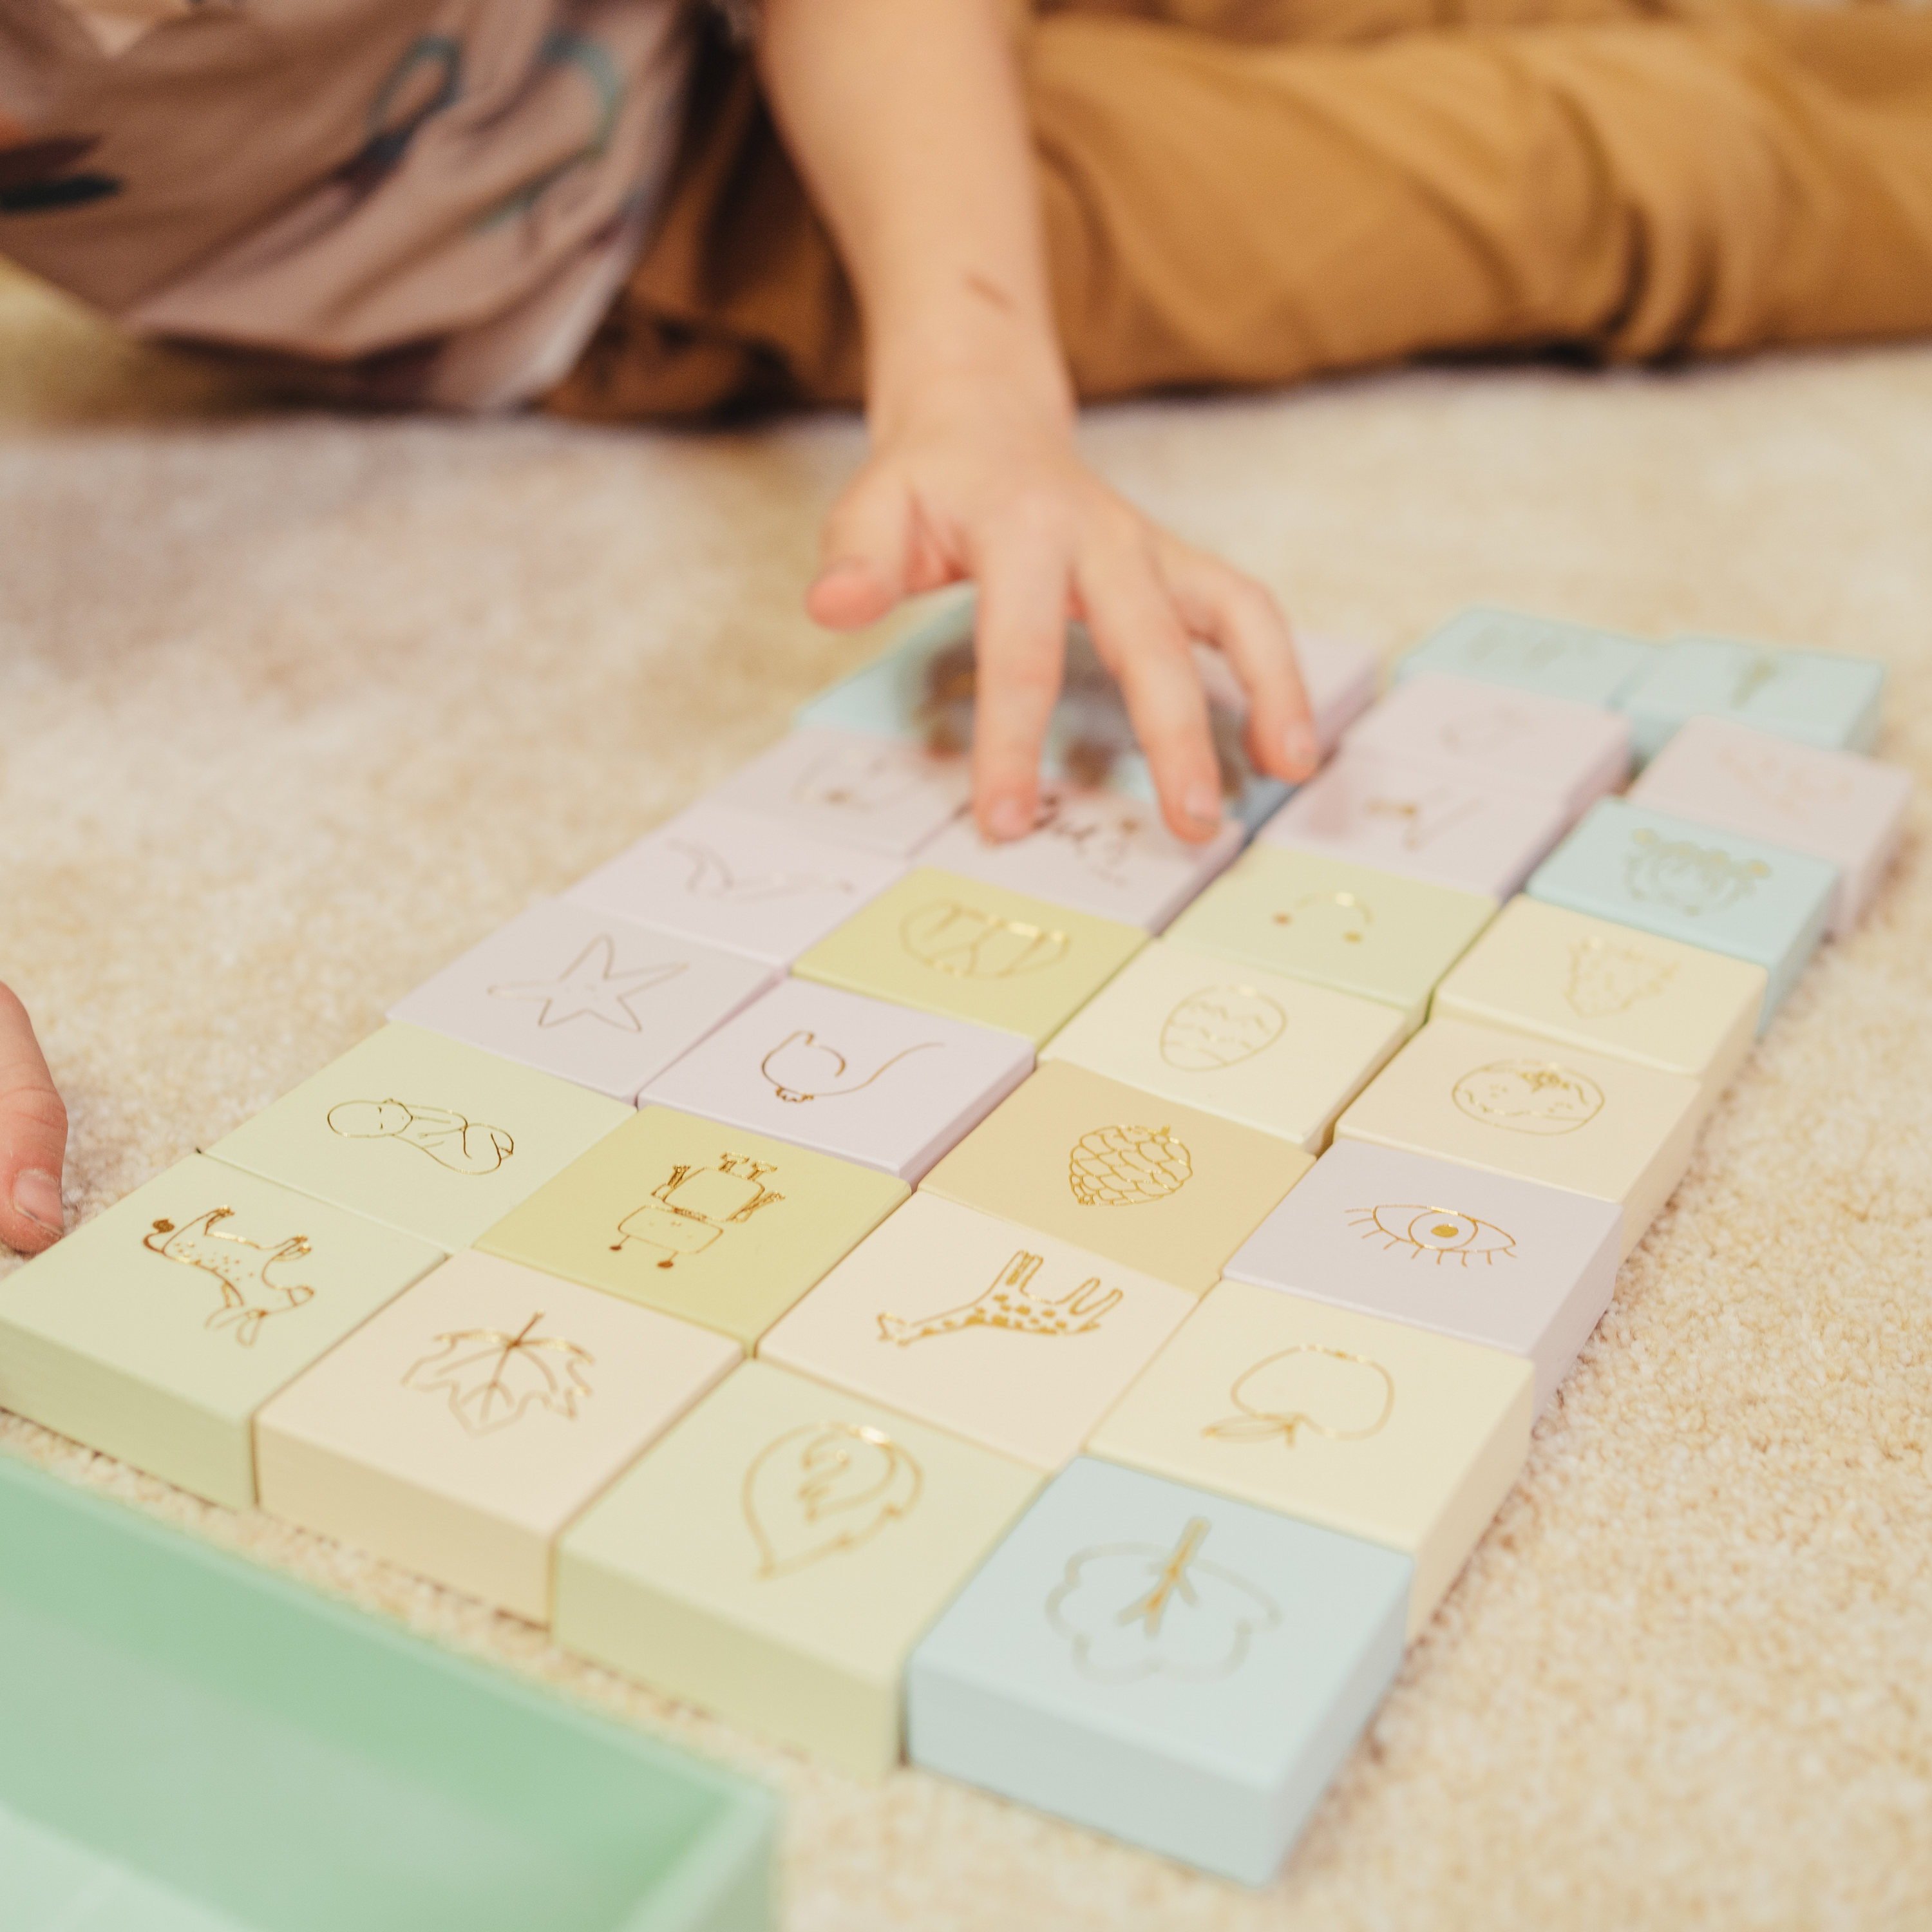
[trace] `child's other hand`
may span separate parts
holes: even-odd
[[[8,988],[0,984],[0,1240],[23,1252],[36,1252],[58,1239],[64,1226],[61,1186],[67,1138],[67,1116],[22,1004]]]
[[[1305,778],[1317,764],[1318,747],[1287,625],[1269,592],[1235,569],[1161,530],[1088,469],[1073,446],[1069,410],[995,379],[928,385],[914,407],[874,424],[874,454],[830,514],[822,536],[824,566],[807,598],[809,614],[823,625],[848,629],[878,621],[904,597],[967,579],[978,584],[978,700],[973,751],[975,813],[982,831],[998,840],[1020,836],[1034,825],[1042,744],[1061,680],[1066,622],[1084,620],[1102,660],[1119,682],[1171,828],[1184,839],[1204,841],[1219,829],[1222,806],[1204,695],[1190,651],[1190,638],[1219,647],[1247,693],[1246,751],[1257,770],[1285,780]]]

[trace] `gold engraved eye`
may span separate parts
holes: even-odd
[[[1486,1266],[1514,1255],[1515,1238],[1495,1225],[1453,1209],[1404,1203],[1349,1210],[1350,1224],[1360,1228],[1364,1239],[1382,1239],[1384,1252],[1406,1246],[1413,1258],[1430,1255],[1438,1265],[1451,1258],[1464,1268],[1477,1259]]]

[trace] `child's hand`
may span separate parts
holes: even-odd
[[[1204,697],[1188,646],[1196,638],[1221,649],[1250,697],[1246,749],[1256,770],[1286,780],[1306,778],[1317,763],[1318,748],[1286,623],[1268,592],[1226,564],[1166,533],[1086,468],[1075,448],[1066,412],[994,378],[928,388],[909,415],[874,424],[874,455],[830,514],[823,535],[824,567],[807,600],[814,620],[838,628],[874,622],[905,596],[968,578],[979,584],[977,707],[973,749],[975,814],[987,835],[1004,840],[1032,827],[1042,743],[1060,681],[1066,621],[1084,620],[1102,661],[1119,681],[1171,828],[1184,838],[1202,841],[1219,828],[1222,807]]]
[[[0,984],[0,1240],[23,1252],[36,1252],[58,1239],[64,1226],[60,1181],[66,1148],[67,1114],[34,1034],[26,1009],[9,989]]]

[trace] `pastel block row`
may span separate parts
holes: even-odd
[[[1400,1553],[1136,1470],[1083,1458],[1047,1488],[964,1587],[911,1657],[907,1680],[908,1751],[914,1762],[1250,1885],[1265,1882],[1294,1842],[1400,1665],[1412,1564]]]
[[[1312,1155],[1322,1150],[1336,1116],[1401,1042],[1403,1019],[1389,1006],[1252,968],[1231,973],[1228,961],[1177,944],[1156,940],[1136,957],[1058,1033],[1042,1053],[1042,1063],[1064,1061],[1159,1096],[1281,1137]]]
[[[1828,860],[1838,868],[1826,927],[1832,936],[1848,932],[1862,919],[1899,847],[1914,786],[1908,772],[1851,753],[1816,748],[1716,716],[1699,716],[1685,722],[1641,775],[1628,795],[1630,803]]]
[[[1617,1206],[1624,1215],[1621,1253],[1634,1247],[1687,1168],[1706,1102],[1696,1082],[1609,1056],[1558,1047],[1530,1036],[1447,1018],[1432,1021],[1416,1035],[1340,1120],[1336,1136],[1421,1154],[1590,1196]]]
[[[1604,800],[1596,806],[1530,880],[1528,892],[1534,898],[1727,955],[1763,968],[1768,976],[1758,1030],[1766,1027],[1821,939],[1836,883],[1838,869],[1830,862],[1620,800]]]
[[[1875,660],[1768,646],[1741,640],[1689,635],[1664,646],[1616,701],[1630,716],[1636,752],[1640,760],[1655,756],[1682,724],[1696,716],[1715,716],[1822,748],[1867,751],[1876,740],[1886,678],[1884,666]]]
[[[1657,658],[1657,647],[1633,638],[1592,626],[1486,607],[1475,607],[1458,614],[1404,656],[1395,668],[1399,682],[1428,672],[1494,683],[1582,704],[1606,707],[1612,705]]]
[[[1406,1032],[1421,1025],[1436,983],[1497,912],[1495,898],[1287,848],[1256,844],[1204,892],[1167,931],[1167,941],[1255,968],[1391,1006],[1401,1015]]]

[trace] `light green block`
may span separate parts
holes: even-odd
[[[350,1209],[453,1252],[466,1246],[596,1142],[633,1116],[630,1106],[463,1043],[406,1024],[390,1024],[380,1030],[206,1151],[221,1160]]]

